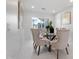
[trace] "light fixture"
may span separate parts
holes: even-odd
[[[53,10],[52,13],[55,13],[57,11]]]
[[[46,8],[41,8],[42,10],[46,10]]]
[[[32,8],[35,8],[33,5]]]
[[[70,0],[71,4],[73,1],[74,0]]]

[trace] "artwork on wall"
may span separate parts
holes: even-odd
[[[67,11],[63,13],[62,16],[62,25],[67,25],[71,24],[71,11]]]

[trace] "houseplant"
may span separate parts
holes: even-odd
[[[52,25],[52,21],[49,21],[47,27],[46,25],[47,33],[49,33],[47,32],[54,33],[54,29]]]

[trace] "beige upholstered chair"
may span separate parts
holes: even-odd
[[[40,35],[40,30],[38,29],[31,29],[33,37],[33,39],[34,43],[33,43],[35,50],[38,48],[38,54],[39,56],[40,48],[40,47],[45,45],[49,44],[49,40],[47,38],[43,37],[42,38],[38,35]]]
[[[60,49],[66,49],[67,54],[69,54],[67,49],[67,45],[69,37],[69,30],[63,30],[65,29],[60,30],[57,30],[57,35],[56,33],[57,37],[56,39],[58,40],[56,42],[52,42],[54,41],[50,42],[52,46],[51,45],[51,49],[56,49],[57,51],[57,59],[58,59],[58,53]]]
[[[47,29],[43,28],[38,29],[44,33],[47,31],[45,30]]]
[[[44,28],[39,28],[40,33],[43,35],[46,33],[46,29]]]

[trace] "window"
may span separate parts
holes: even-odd
[[[32,22],[33,28],[44,28],[48,25],[48,21],[50,20],[41,18],[33,17],[32,17]]]

